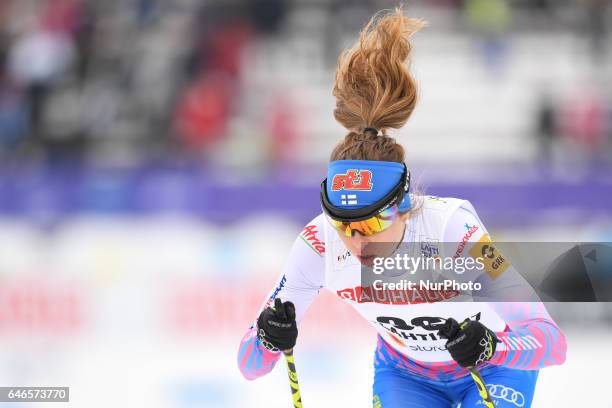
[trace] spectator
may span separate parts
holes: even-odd
[[[602,158],[601,154],[605,147],[605,119],[606,112],[603,97],[593,85],[584,86],[573,92],[565,104],[563,118],[563,132],[566,136],[570,145],[567,152],[569,159],[577,160],[582,163],[587,170],[596,168],[600,163]]]
[[[494,72],[498,71],[504,64],[507,51],[507,45],[505,37],[509,29],[512,22],[512,11],[506,0],[468,0],[466,3],[466,10],[468,22],[472,28],[480,38],[484,60],[487,66]]]
[[[9,55],[9,61],[10,75],[25,87],[27,96],[30,106],[30,114],[29,121],[31,125],[33,135],[36,139],[41,137],[40,123],[44,106],[52,84],[66,72],[72,61],[74,53],[72,41],[68,36],[60,32],[52,32],[38,26],[20,36],[11,48]]]
[[[186,149],[204,150],[219,139],[225,134],[230,112],[231,104],[234,93],[233,83],[227,76],[217,73],[206,73],[187,88],[177,106],[175,122],[175,129],[178,138]]]
[[[605,61],[607,53],[607,42],[608,32],[607,13],[610,2],[609,0],[588,0],[584,1],[586,17],[584,27],[590,42],[591,53],[593,61],[597,63]]]
[[[556,108],[552,97],[549,93],[545,92],[540,95],[536,112],[536,136],[538,141],[539,151],[539,160],[545,167],[549,166],[552,159],[553,147],[554,142],[557,137],[557,123]]]
[[[18,147],[21,142],[28,132],[28,114],[27,103],[23,94],[15,85],[11,79],[5,72],[0,71],[0,150],[11,151]]]

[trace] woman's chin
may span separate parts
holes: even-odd
[[[373,255],[361,256],[355,255],[355,256],[362,265],[367,267],[372,268],[374,265],[374,259],[377,257]]]

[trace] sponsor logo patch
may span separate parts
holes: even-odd
[[[372,191],[372,174],[370,170],[362,170],[350,169],[344,174],[337,174],[333,177],[331,190],[336,191],[343,190],[368,191]]]
[[[420,248],[422,256],[428,258],[432,258],[440,256],[439,248],[439,244],[437,240],[425,239],[426,240],[421,240],[420,244]]]
[[[476,231],[479,229],[478,225],[468,226],[470,225],[466,224],[466,227],[468,230],[464,236],[462,238],[459,244],[454,257],[457,258],[462,254],[467,244]]]
[[[437,202],[446,203],[448,202],[444,200],[437,196],[427,196],[427,199],[431,202]]]
[[[492,398],[495,398],[503,400],[515,405],[518,407],[523,407],[525,404],[525,399],[524,394],[510,387],[499,384],[487,384],[486,386]]]
[[[431,316],[425,316],[415,317],[408,321],[398,317],[386,316],[377,316],[376,323],[386,330],[392,340],[396,343],[403,346],[407,346],[413,351],[431,352],[432,351],[447,351],[446,346],[438,344],[431,344],[436,341],[444,340],[437,332],[444,326],[446,319],[441,317]],[[469,318],[476,321],[480,320],[480,313]],[[414,342],[427,344],[409,344]]]
[[[416,289],[412,290],[404,289],[406,290],[393,289],[377,290],[370,286],[366,287],[360,286],[352,288],[348,288],[337,291],[337,295],[343,299],[360,303],[400,304],[399,305],[411,304],[434,303],[455,297],[460,295],[460,291],[450,290],[428,290]]]
[[[300,234],[300,238],[305,242],[307,246],[320,256],[323,256],[325,252],[325,243],[318,238],[318,232],[315,225],[307,225],[304,229]]]
[[[286,282],[286,277],[287,276],[283,275],[277,286],[266,303],[264,307],[264,309],[271,306],[273,303],[276,297],[281,290],[284,286]]]
[[[484,265],[484,269],[491,278],[495,279],[501,275],[502,273],[506,271],[510,264],[494,245],[489,237],[486,233],[474,245],[468,253],[474,258],[481,258],[482,262]]]

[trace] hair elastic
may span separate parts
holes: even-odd
[[[367,128],[364,128],[363,132],[365,133],[369,131],[369,132],[373,132],[374,134],[378,135],[379,131],[378,129],[370,127],[365,127]]]

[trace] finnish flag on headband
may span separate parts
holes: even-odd
[[[356,205],[358,204],[357,199],[357,195],[352,194],[344,195],[345,194],[341,195],[341,204],[344,205]]]

